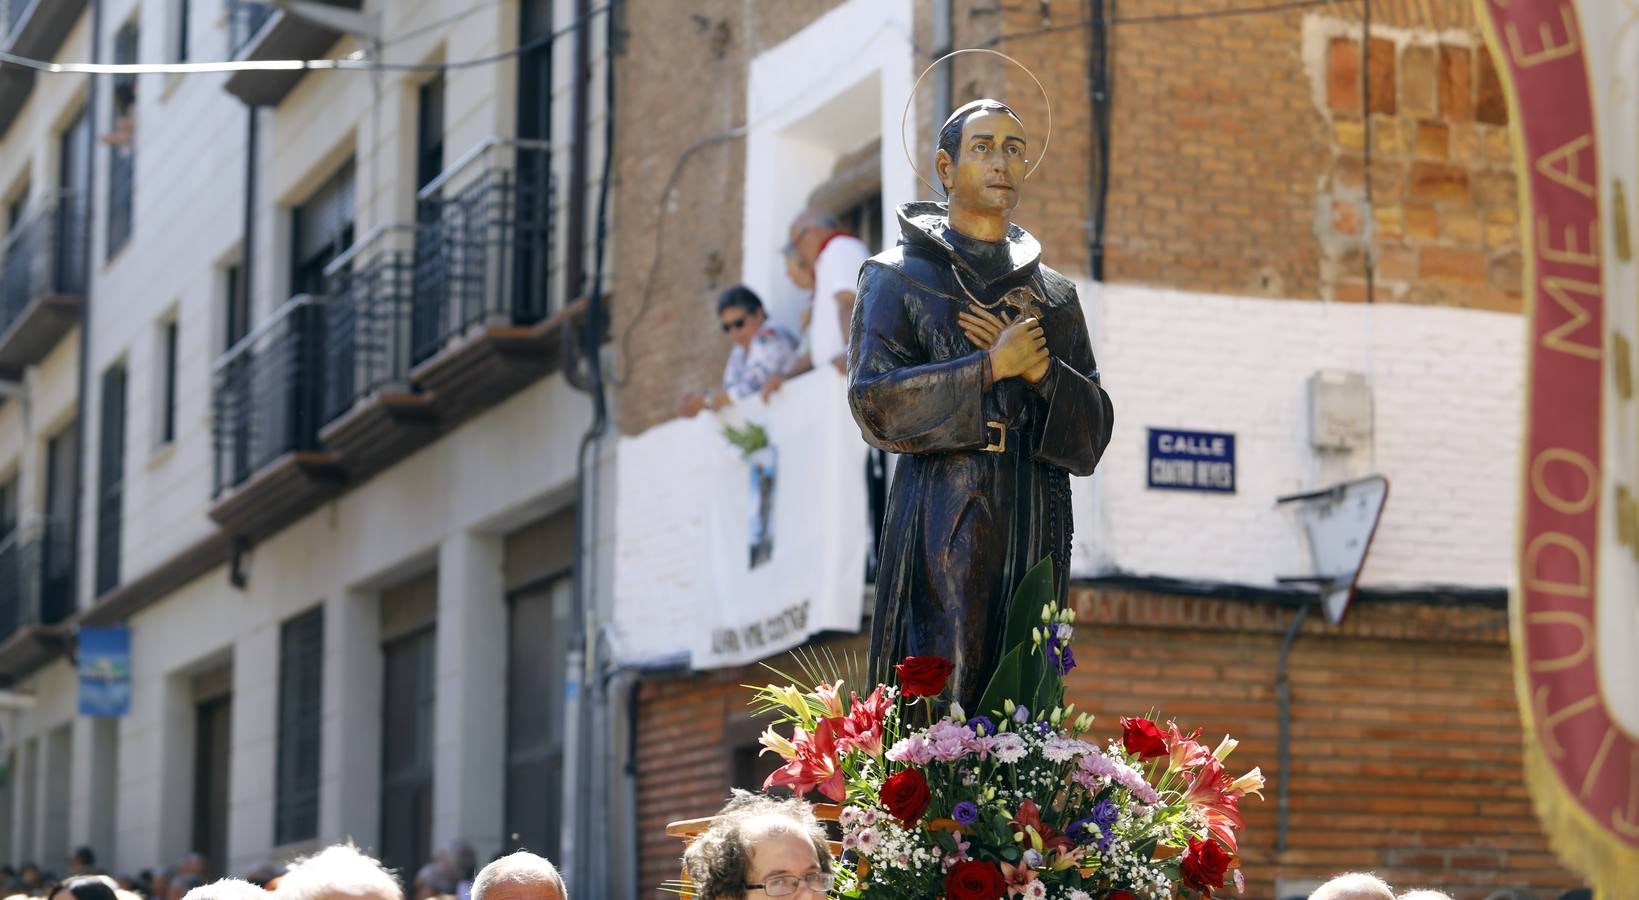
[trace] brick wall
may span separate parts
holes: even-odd
[[[1276,673],[1280,642],[1294,612],[1270,605],[1079,587],[1073,594],[1082,622],[1076,652],[1081,664],[1070,680],[1071,699],[1098,716],[1097,734],[1113,736],[1120,716],[1154,709],[1202,728],[1209,739],[1229,731],[1242,740],[1231,769],[1261,766],[1270,780],[1264,802],[1248,801],[1243,845],[1250,898],[1273,897],[1276,879],[1313,879],[1352,869],[1374,870],[1400,888],[1440,887],[1462,900],[1476,900],[1501,886],[1529,886],[1549,898],[1578,883],[1550,854],[1531,810],[1520,768],[1521,738],[1511,678],[1505,615],[1498,609],[1363,604],[1336,630],[1311,619],[1293,646],[1289,669],[1293,695],[1289,848],[1278,854],[1278,711]],[[767,671],[750,667],[644,684],[640,696],[638,790],[642,882],[647,896],[661,880],[676,877],[679,844],[663,834],[665,821],[711,814],[727,794],[732,746],[749,736],[743,683],[767,681]],[[861,638],[837,643],[860,649]]]

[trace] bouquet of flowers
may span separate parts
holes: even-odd
[[[1237,742],[1227,737],[1212,749],[1170,722],[1163,726],[1147,718],[1122,718],[1122,734],[1102,746],[1088,739],[1093,718],[1063,704],[1063,676],[1076,664],[1070,649],[1074,614],[1055,603],[1049,561],[1029,573],[1009,607],[1006,652],[972,715],[943,698],[952,663],[937,657],[909,657],[894,667],[897,684],[877,684],[863,698],[816,664],[803,665],[812,682],[806,689],[792,683],[755,688],[754,704],[778,719],[760,738],[765,750],[786,760],[764,786],[786,785],[800,796],[813,790],[841,805],[842,844],[849,861],[838,875],[839,896],[866,898],[944,897],[950,900],[993,900],[1004,897],[1126,900],[1172,897],[1182,889],[1208,897],[1231,881],[1243,884],[1235,861],[1240,799],[1264,786],[1258,768],[1232,779],[1223,766]]]

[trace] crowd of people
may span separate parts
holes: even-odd
[[[116,877],[99,870],[93,850],[82,847],[68,858],[61,879],[32,863],[0,867],[0,896],[8,900],[324,900],[567,900],[567,890],[555,867],[548,860],[524,850],[503,856],[478,869],[470,847],[458,844],[416,872],[407,892],[390,870],[349,843],[341,843],[293,861],[287,866],[259,865],[244,873],[242,878],[209,879],[206,860],[198,854],[187,854],[172,868]]]

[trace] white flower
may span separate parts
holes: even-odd
[[[1077,889],[1069,892],[1068,896],[1070,900],[1092,900],[1091,896],[1084,891]]]
[[[844,827],[852,825],[858,816],[858,812],[856,808],[852,807],[844,807],[839,816],[839,824]]]
[[[1024,889],[1024,894],[1032,900],[1045,900],[1047,893],[1046,886],[1041,880],[1037,879],[1030,882],[1028,886]]]
[[[877,812],[874,808],[867,808],[860,816],[860,823],[867,827],[875,826],[880,818]]]
[[[991,746],[991,751],[998,760],[1005,764],[1016,763],[1025,756],[1027,749],[1023,740],[1016,733],[1004,733],[996,736]]]
[[[855,836],[856,847],[862,853],[868,856],[880,848],[882,841],[880,834],[873,828],[867,828],[858,832]]]

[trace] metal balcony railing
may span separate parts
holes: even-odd
[[[76,193],[55,195],[44,202],[7,236],[0,266],[0,334],[6,333],[36,299],[51,294],[83,294],[85,273],[85,205],[83,197]]]
[[[74,572],[73,527],[70,519],[44,518],[28,529],[19,528],[0,542],[0,642],[9,637],[21,627],[39,624],[57,624],[67,619],[72,613],[74,604]]]
[[[288,301],[270,320],[264,322],[216,361],[213,374],[213,440],[216,464],[215,494],[237,486],[286,453],[318,449],[317,433],[321,423],[325,360],[324,306],[317,298],[302,294]]]
[[[548,147],[544,142],[492,140],[480,145],[420,191],[419,223],[415,248],[410,357],[412,366],[432,357],[476,325],[533,325],[554,311],[550,288],[553,273],[552,240],[555,194]]]
[[[326,272],[325,321],[325,370],[323,420],[328,423],[349,411],[357,401],[389,386],[409,387],[410,341],[414,262],[412,250],[385,246],[394,235],[412,229],[397,227],[377,230],[331,264]],[[360,262],[358,257],[372,248],[380,248]]]
[[[227,0],[229,27],[229,57],[237,59],[272,17],[276,10],[273,6],[248,0]]]

